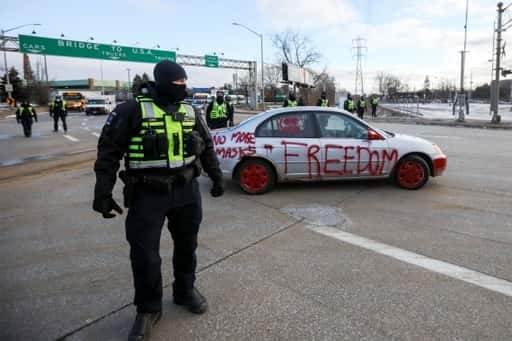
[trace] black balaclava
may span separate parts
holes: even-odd
[[[351,94],[349,92],[347,95],[347,99],[351,100],[352,98]]]
[[[153,70],[157,94],[160,100],[166,104],[170,104],[179,102],[185,99],[187,95],[186,89],[186,85],[178,85],[171,82],[182,79],[187,79],[186,73],[182,66],[169,60],[165,60],[158,63]]]
[[[322,91],[321,98],[325,100],[326,98],[326,94],[327,93],[323,92]]]
[[[224,102],[224,94],[222,92],[218,92],[216,96],[216,100],[218,104],[223,104]]]
[[[289,100],[291,101],[295,101],[296,100],[296,96],[295,95],[291,93],[290,95],[289,93]]]

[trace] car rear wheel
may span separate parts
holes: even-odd
[[[419,189],[424,186],[427,182],[429,177],[429,169],[427,164],[424,159],[415,155],[407,156],[400,161],[397,166],[394,175],[396,184],[400,187],[411,190],[415,190]]]
[[[248,159],[250,160],[243,161],[238,168],[236,175],[236,179],[243,191],[249,194],[262,194],[267,192],[272,189],[275,184],[276,177],[274,172],[268,162],[258,159]]]

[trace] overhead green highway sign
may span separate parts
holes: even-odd
[[[20,52],[25,53],[84,58],[102,59],[120,61],[142,62],[147,63],[156,63],[162,60],[169,60],[176,61],[176,53],[173,51],[168,51],[125,46],[96,43],[92,41],[80,41],[64,39],[59,39],[26,35],[19,35],[19,44]]]

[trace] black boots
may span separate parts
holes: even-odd
[[[159,320],[163,314],[160,312],[156,313],[137,313],[136,317],[129,336],[127,341],[146,341],[150,339],[152,328]]]
[[[194,287],[188,290],[182,291],[174,291],[173,297],[175,305],[182,305],[186,307],[190,312],[197,314],[202,314],[207,311],[208,307],[207,301],[205,297],[201,295],[201,293]]]

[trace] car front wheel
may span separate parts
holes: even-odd
[[[235,177],[243,191],[249,194],[262,194],[267,192],[272,189],[275,184],[276,178],[275,174],[268,162],[257,159],[248,159],[250,160],[243,161],[237,169],[236,177]]]
[[[400,161],[397,166],[394,175],[396,184],[400,187],[411,190],[415,190],[419,189],[424,186],[427,182],[429,177],[429,169],[427,164],[424,159],[415,155],[407,156]]]

